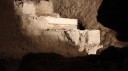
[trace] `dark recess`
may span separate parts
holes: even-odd
[[[128,48],[125,48],[121,49],[113,47],[109,47],[108,49],[104,51],[99,55],[91,55],[84,57],[78,57],[66,58],[60,55],[52,53],[41,53],[35,54],[31,53],[23,57],[23,58],[20,64],[19,69],[18,71],[127,71],[128,69]]]
[[[105,26],[114,30],[119,34],[117,38],[122,41],[128,41],[128,0],[103,0],[103,2],[99,9],[98,16],[97,18],[99,22]]]
[[[85,26],[78,20],[78,22],[77,29],[81,30],[85,30]]]

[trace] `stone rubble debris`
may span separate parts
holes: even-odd
[[[39,35],[37,36],[41,35],[43,40],[42,43],[45,48],[45,44],[47,44],[50,43],[50,44],[50,45],[46,45],[46,47],[54,45],[58,46],[58,44],[62,44],[61,43],[51,44],[52,43],[53,43],[51,39],[51,43],[50,42],[47,42],[47,39],[42,35],[48,35],[52,36],[57,39],[59,40],[57,41],[64,41],[68,42],[67,39],[71,41],[73,44],[74,45],[78,46],[78,51],[81,52],[85,51],[89,54],[96,54],[97,50],[103,47],[104,46],[100,45],[100,30],[91,30],[85,29],[87,30],[81,30],[77,29],[78,22],[77,19],[60,18],[60,15],[58,13],[54,13],[53,4],[50,2],[46,1],[42,1],[37,5],[36,5],[32,3],[26,3],[28,2],[23,3],[22,15],[20,16],[22,16],[22,20],[23,22],[22,26],[26,28],[23,28],[28,30],[27,33],[29,32],[34,35]],[[41,31],[46,30],[48,31],[43,32]],[[45,40],[46,42],[43,41]],[[62,35],[59,35],[60,34]]]

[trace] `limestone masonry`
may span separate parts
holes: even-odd
[[[25,29],[27,34],[29,35],[40,36],[41,36],[42,41],[41,45],[45,48],[52,46],[59,47],[57,46],[62,47],[67,46],[67,44],[60,43],[55,42],[55,44],[54,45],[54,40],[52,43],[52,38],[57,39],[57,41],[63,41],[68,42],[70,41],[72,45],[77,46],[79,52],[83,52],[85,51],[89,54],[96,54],[97,50],[103,47],[104,46],[100,45],[100,30],[91,30],[87,29],[85,30],[81,30],[77,29],[78,24],[78,20],[77,19],[61,18],[59,14],[58,13],[54,13],[54,9],[52,3],[52,2],[45,1],[41,1],[38,5],[31,2],[24,2],[22,8],[18,8],[22,10],[22,15],[20,15],[22,18],[23,23],[22,25],[22,29]],[[50,42],[46,42],[49,40]],[[63,44],[62,46],[59,44]],[[50,39],[49,38],[51,38],[51,42]],[[46,30],[48,31],[45,31]],[[50,36],[52,37],[49,37]]]

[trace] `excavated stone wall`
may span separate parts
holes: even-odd
[[[38,46],[36,46],[38,52],[52,52],[64,55],[65,56],[80,56],[76,54],[78,53],[76,52],[80,53],[85,52],[82,54],[96,54],[97,50],[104,47],[101,45],[100,44],[100,30],[90,30],[88,29],[84,30],[80,30],[76,27],[79,25],[77,19],[60,18],[55,16],[55,17],[53,16],[54,12],[54,10],[53,5],[51,1],[41,1],[36,4],[30,1],[23,1],[21,7],[18,7],[20,4],[17,5],[18,1],[14,2],[15,6],[15,9],[18,10],[19,14],[18,14],[21,18],[20,20],[22,21],[21,26],[21,32],[25,35],[31,38]],[[70,50],[73,49],[72,51]],[[39,8],[41,9],[38,9]],[[51,27],[52,26],[54,27]],[[68,48],[70,49],[67,49]],[[69,54],[66,54],[67,53]]]
[[[0,39],[1,37],[0,43],[1,41],[1,46],[0,55],[3,56],[11,57],[16,58],[20,58],[24,55],[30,52],[36,53],[41,51],[45,49],[42,49],[42,48],[44,45],[41,44],[41,41],[39,41],[41,37],[30,36],[22,32],[22,34],[23,34],[27,35],[27,39],[25,35],[21,35],[21,30],[24,31],[21,26],[23,22],[19,16],[17,15],[21,15],[21,10],[16,10],[18,9],[16,5],[21,8],[22,6],[22,0],[14,0],[19,2],[16,4],[12,4],[15,2],[12,0],[7,0],[3,1],[1,0],[0,3],[2,3],[0,7],[1,7],[0,13],[3,14],[0,16],[2,16],[1,20],[2,26],[1,31],[2,33]],[[86,29],[96,29],[101,31],[101,44],[106,48],[109,46],[113,46],[122,47],[126,45],[128,43],[121,42],[116,39],[116,32],[115,32],[112,30],[103,26],[98,22],[96,18],[98,10],[99,7],[102,2],[102,0],[48,0],[51,1],[53,4],[54,8],[54,12],[60,14],[60,17],[68,18],[73,18],[78,19],[78,23],[83,25]],[[74,48],[66,48],[65,50],[61,49],[64,53],[61,55],[70,56],[80,56],[87,55],[87,53],[85,52],[79,52],[77,48],[73,47]],[[39,0],[32,0],[37,7],[38,7]],[[63,53],[56,48],[54,49],[58,51],[54,51],[59,54],[59,53]],[[37,13],[38,16],[43,15],[45,15],[38,12]],[[52,49],[47,48],[47,51],[51,52]],[[68,42],[61,41],[59,41],[63,44]],[[74,45],[69,45],[70,43],[66,44],[69,46],[73,46]],[[54,41],[55,38],[52,38],[50,39]],[[55,14],[53,15],[59,17],[57,14]],[[69,51],[67,54],[67,50]],[[49,14],[46,15],[49,16]],[[20,31],[18,30],[21,29]],[[46,36],[49,37],[51,36]],[[15,11],[14,9],[15,7]],[[47,32],[46,30],[45,32]],[[69,42],[71,41],[67,41]],[[43,46],[41,47],[39,46]]]

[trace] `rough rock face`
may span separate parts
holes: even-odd
[[[101,30],[101,43],[102,41],[101,45],[102,43],[105,47],[105,48],[109,46],[113,46],[120,47],[127,46],[128,44],[127,42],[122,42],[116,39],[116,37],[117,33],[114,31],[106,27],[105,27],[98,22],[97,19],[96,19],[99,7],[102,2],[102,0],[92,0],[94,1],[86,0],[75,0],[77,1],[73,0],[49,0],[52,1],[55,7],[53,8],[55,8],[55,12],[60,13],[62,17],[75,18],[77,18],[79,21],[79,23],[84,25],[86,29],[97,29]]]

